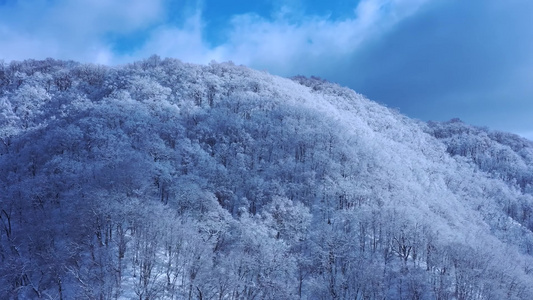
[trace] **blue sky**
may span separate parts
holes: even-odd
[[[122,64],[157,54],[163,57],[174,57],[186,62],[207,63],[212,60],[234,62],[283,76],[314,75],[348,86],[374,100],[399,110],[408,116],[423,120],[446,120],[458,117],[469,123],[517,133],[533,140],[533,1],[525,0],[333,0],[329,1],[275,0],[271,1],[211,0],[0,0],[0,58],[5,61],[50,57],[105,64]]]

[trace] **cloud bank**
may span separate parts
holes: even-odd
[[[177,6],[163,0],[148,1],[138,0],[128,1],[124,0],[38,1],[7,1],[0,8],[0,43],[4,46],[0,50],[0,56],[7,60],[52,57],[111,64],[128,62],[154,54],[179,58],[185,61],[204,63],[214,60],[231,60],[235,62],[268,69],[274,72],[286,74],[294,71],[293,62],[297,65],[310,64],[312,60],[327,57],[335,57],[351,54],[362,42],[387,30],[403,19],[415,13],[428,0],[363,0],[354,6],[350,17],[337,21],[326,15],[301,15],[298,5],[274,5],[269,18],[254,12],[229,15],[222,42],[215,44],[206,39],[206,25],[210,22],[203,14],[203,9],[208,3],[199,3]],[[124,38],[130,39],[131,45],[120,45]],[[178,16],[178,22],[171,22]]]
[[[105,40],[111,35],[126,34],[147,28],[152,24],[158,21],[164,10],[163,2],[159,0],[148,1],[140,0],[117,0],[113,1],[99,0],[80,0],[74,1],[62,0],[52,1],[40,0],[34,1],[28,0],[8,1],[0,5],[0,57],[6,60],[19,60],[29,58],[44,58],[49,57],[80,60],[85,62],[106,63],[112,63],[116,56],[112,50],[112,45]]]

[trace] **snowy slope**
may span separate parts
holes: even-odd
[[[52,60],[15,62],[0,65],[0,299],[62,298],[67,299],[401,299],[527,299],[533,298],[533,233],[531,179],[532,143],[504,134],[475,129],[466,125],[417,122],[365,98],[351,90],[314,78],[283,78],[226,63],[203,66],[152,57],[144,61],[115,68]]]

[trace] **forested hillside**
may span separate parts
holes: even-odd
[[[228,63],[196,65],[156,57],[117,68],[53,60],[0,63],[0,299],[456,299],[533,299],[533,143],[513,135],[480,129],[457,121],[427,124],[407,118],[348,89],[316,78],[282,78]]]

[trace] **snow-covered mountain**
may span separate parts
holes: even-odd
[[[0,63],[0,299],[533,299],[533,143],[514,135],[473,127],[456,120],[445,123],[425,123],[412,120],[348,89],[316,78],[282,78],[228,63],[201,66],[155,57],[129,65],[109,67],[54,60]]]

